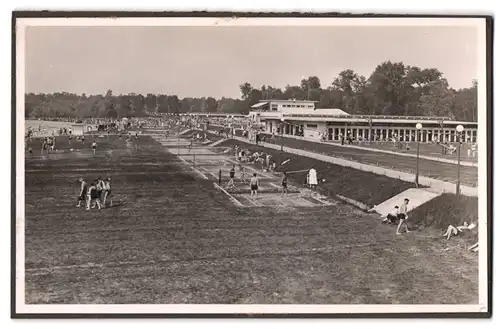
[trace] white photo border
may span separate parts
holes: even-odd
[[[491,163],[489,128],[488,122],[491,111],[490,99],[488,95],[487,73],[491,68],[487,67],[487,18],[483,18],[403,17],[288,17],[237,17],[189,17],[190,13],[185,13],[185,17],[102,17],[98,18],[82,17],[71,17],[73,12],[66,12],[67,18],[62,17],[18,18],[14,20],[15,30],[15,90],[16,99],[13,120],[15,124],[15,159],[16,165],[15,180],[16,210],[14,214],[16,239],[15,244],[15,284],[15,304],[11,316],[18,317],[25,315],[62,315],[80,314],[85,315],[120,315],[133,314],[138,317],[142,315],[154,314],[186,316],[193,314],[206,315],[215,314],[226,316],[246,314],[252,316],[271,314],[330,315],[346,315],[352,317],[364,314],[402,314],[445,314],[449,313],[486,314],[490,312],[489,298],[491,291],[489,269],[491,259],[488,259],[491,245],[488,219],[491,206],[491,196],[488,192],[488,185],[491,179],[488,175],[488,167]],[[478,179],[479,240],[478,283],[479,303],[475,305],[288,305],[267,305],[179,304],[99,305],[33,305],[25,303],[24,274],[24,225],[25,211],[24,169],[25,155],[23,142],[25,129],[24,118],[25,55],[25,30],[29,26],[243,26],[350,26],[475,26],[478,34],[477,56],[478,78]],[[119,13],[94,12],[94,14],[120,16]]]

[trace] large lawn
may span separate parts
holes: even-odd
[[[240,208],[229,202],[228,197],[214,188],[210,181],[198,179],[185,164],[163,151],[161,146],[148,137],[141,137],[131,149],[126,148],[124,140],[113,137],[98,139],[98,155],[92,155],[88,145],[71,152],[64,136],[58,142],[58,148],[65,150],[46,158],[40,158],[35,148],[35,157],[26,159],[26,302],[31,303],[318,303],[334,304],[367,303],[478,303],[477,255],[467,252],[459,240],[444,242],[437,231],[429,230],[398,236],[394,235],[394,228],[379,224],[378,216],[365,214],[347,205],[287,209],[272,207]],[[112,177],[115,207],[88,211],[75,208],[79,176],[91,180],[99,175]]]

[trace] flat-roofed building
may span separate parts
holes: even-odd
[[[445,117],[405,116],[373,115],[352,115],[340,109],[316,109],[314,101],[296,100],[263,100],[251,107],[249,117],[255,122],[265,127],[266,132],[278,134],[301,136],[309,139],[337,141],[344,137],[350,136],[355,139],[374,140],[388,140],[394,137],[402,141],[416,141],[417,135],[416,124],[420,123],[422,127],[420,137],[421,142],[439,141],[444,142],[457,142],[459,134],[456,130],[457,125],[462,125],[464,129],[463,134],[463,141],[476,142],[477,138],[477,122],[470,122],[458,121]]]

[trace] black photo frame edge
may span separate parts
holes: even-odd
[[[492,184],[493,150],[493,16],[485,15],[455,15],[403,14],[354,14],[334,12],[316,13],[288,12],[222,12],[194,11],[190,12],[172,11],[157,12],[147,11],[45,11],[12,11],[11,76],[12,85],[11,94],[11,190],[11,319],[84,319],[161,318],[331,318],[491,318],[493,301],[493,249],[493,188]],[[173,314],[149,313],[151,314],[131,313],[108,314],[100,313],[17,313],[16,308],[16,161],[16,35],[16,22],[18,18],[127,18],[125,17],[144,18],[177,17],[205,17],[236,18],[243,17],[247,18],[256,17],[272,18],[279,17],[302,18],[437,18],[480,18],[485,19],[486,27],[486,61],[487,101],[487,201],[487,218],[488,240],[487,246],[488,300],[487,312],[447,313],[359,313],[353,314],[295,313],[280,313],[246,314],[242,313],[224,314],[203,314],[199,313]]]

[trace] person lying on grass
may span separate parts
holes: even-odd
[[[449,225],[447,229],[443,235],[448,241],[452,235],[456,236],[461,232],[469,231],[476,227],[476,225],[475,223],[471,223],[469,226],[467,222],[464,222],[463,225],[460,225],[456,227],[452,226],[454,225]]]

